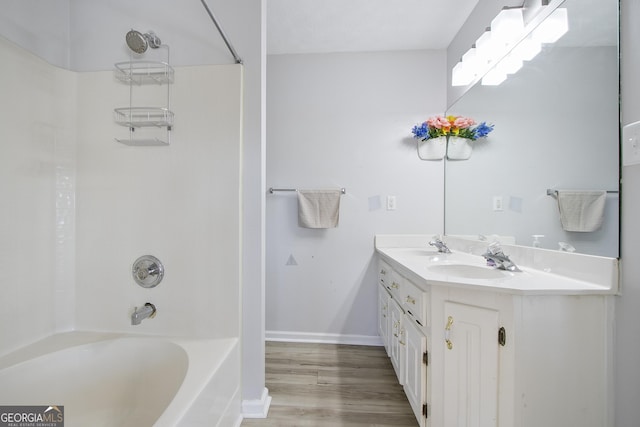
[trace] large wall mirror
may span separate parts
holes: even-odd
[[[498,86],[484,86],[478,83],[469,90],[448,109],[448,114],[467,116],[494,124],[495,128],[488,138],[474,142],[474,150],[470,160],[448,160],[445,167],[445,232],[450,235],[483,236],[497,235],[513,237],[517,245],[533,245],[533,235],[544,235],[538,239],[541,248],[559,250],[559,242],[566,242],[578,252],[616,258],[619,254],[619,68],[618,28],[619,8],[618,0],[565,0],[560,7],[568,9],[569,31],[553,45],[544,45],[542,52]],[[588,232],[565,231],[561,225],[558,202],[547,190],[607,190],[603,223],[597,230]]]

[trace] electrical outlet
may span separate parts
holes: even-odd
[[[503,211],[504,209],[503,204],[503,200],[502,196],[494,196],[493,199],[493,211]]]
[[[387,196],[387,210],[396,210],[396,196]]]
[[[622,132],[622,162],[623,166],[638,164],[640,164],[640,121],[624,126]]]

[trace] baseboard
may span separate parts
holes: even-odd
[[[268,395],[268,388],[264,388],[261,395],[261,399],[249,400],[242,400],[242,414],[244,418],[267,418],[268,413],[272,397]]]
[[[265,337],[266,341],[295,342],[325,343],[340,344],[375,346],[383,346],[383,342],[379,336],[350,335],[340,334],[332,334],[310,333],[298,332],[276,331],[265,331]]]

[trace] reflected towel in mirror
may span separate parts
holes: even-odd
[[[298,190],[298,223],[300,227],[309,228],[333,228],[338,226],[339,218],[339,210],[341,194],[341,190],[337,189],[335,190]]]
[[[606,199],[606,191],[583,191],[557,190],[557,198],[560,214],[561,223],[564,230],[575,232],[593,232],[600,228],[603,222]]]

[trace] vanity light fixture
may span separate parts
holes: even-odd
[[[476,77],[476,70],[481,67],[480,60],[481,59],[477,56],[475,45],[462,56],[462,60],[458,62],[452,71],[452,86],[462,86],[467,85],[473,81]]]
[[[558,8],[539,25],[532,31],[532,38],[542,43],[554,43],[564,35],[568,30],[568,20],[567,9],[563,8]]]
[[[499,13],[491,22],[491,27],[492,36],[501,47],[504,48],[516,43],[524,31],[524,25],[523,12],[521,8],[511,8],[505,7]]]
[[[522,7],[504,7],[496,17],[491,21],[491,25],[476,41],[472,48],[467,51],[459,62],[452,68],[452,86],[467,86],[482,76],[482,85],[498,85],[504,81],[509,74],[514,74],[522,67],[523,61],[530,61],[540,52],[542,43],[554,43],[568,31],[568,17],[566,9],[556,8],[549,12],[551,5],[547,6],[525,26]]]
[[[530,35],[525,38],[521,40],[511,53],[520,58],[524,61],[529,61],[533,59],[541,50],[541,44],[538,40],[532,39],[534,38]]]

